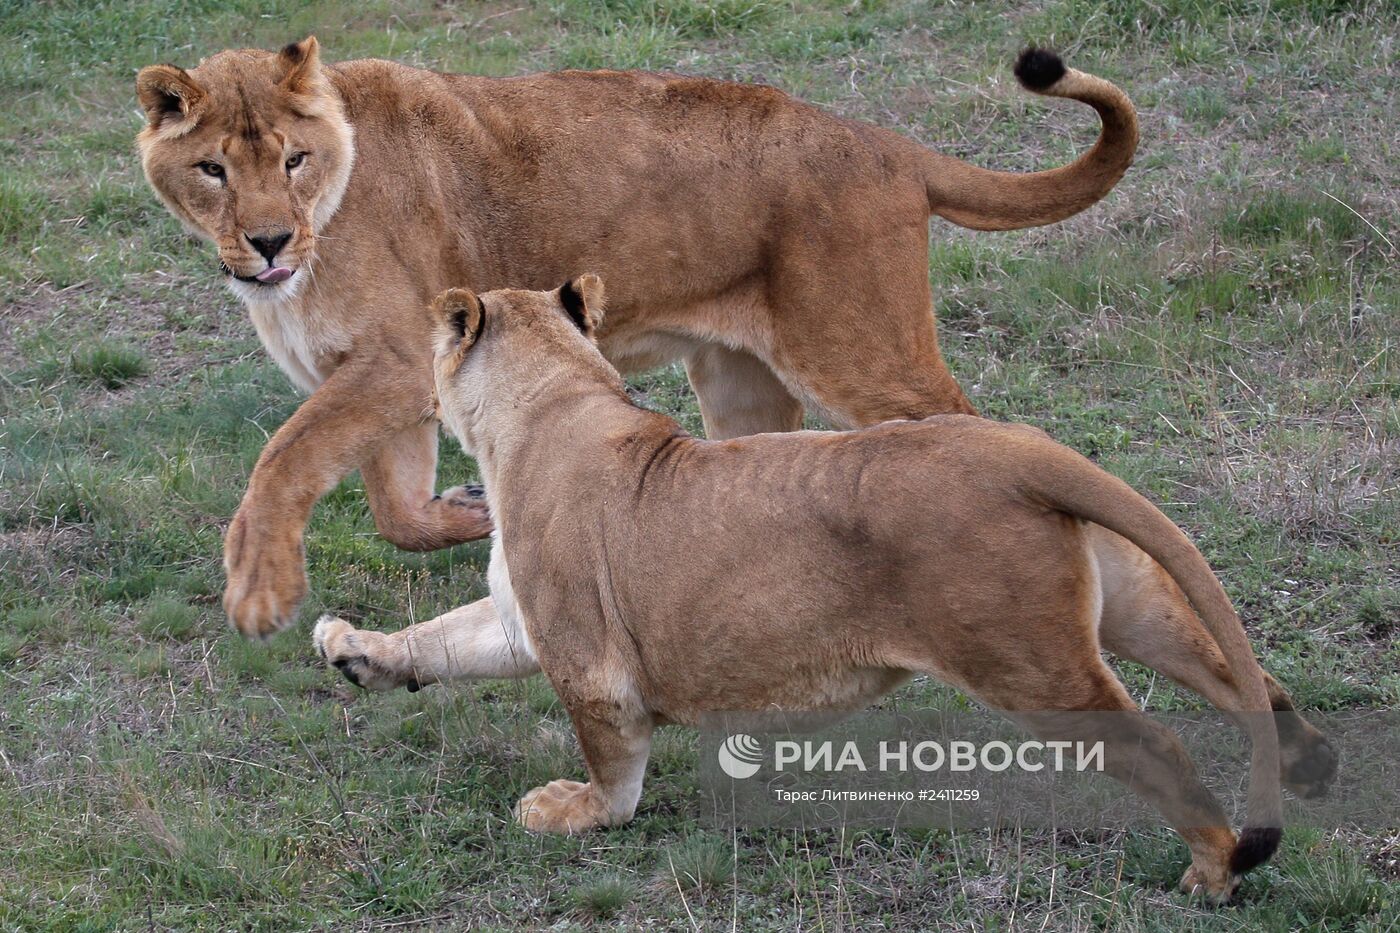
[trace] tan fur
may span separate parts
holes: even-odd
[[[1187,839],[1193,862],[1182,883],[1220,900],[1233,893],[1235,836],[1174,735],[1143,716],[1100,656],[1098,617],[1104,583],[1085,529],[1089,521],[1126,537],[1166,567],[1202,616],[1233,687],[1217,701],[1232,714],[1269,711],[1268,685],[1226,596],[1200,554],[1171,522],[1129,487],[1033,428],[947,415],[846,433],[798,432],[718,442],[691,439],[670,419],[634,406],[617,374],[586,336],[598,323],[601,285],[589,275],[558,292],[447,292],[433,305],[443,324],[434,366],[441,417],[482,468],[498,530],[492,561],[493,598],[507,601],[575,724],[590,781],[555,781],[524,796],[515,813],[526,828],[572,833],[632,818],[655,725],[695,722],[704,711],[859,709],[915,672],[934,675],[1047,735],[1078,726],[1046,724],[1043,711],[1116,710],[1131,723],[1109,737],[1108,770],[1156,805]],[[1279,826],[1279,748],[1271,715],[1246,719],[1254,746],[1249,816],[1254,826]],[[323,620],[316,639],[329,658],[354,631],[337,620]],[[588,306],[581,333],[566,313],[570,291]]]
[[[303,530],[315,501],[349,471],[360,468],[379,531],[403,548],[432,549],[483,536],[491,525],[481,503],[459,494],[434,497],[437,432],[425,420],[430,394],[427,302],[447,285],[546,287],[591,267],[617,283],[599,340],[607,357],[625,369],[684,359],[712,437],[798,427],[805,406],[847,427],[972,409],[940,358],[927,276],[928,219],[934,213],[971,228],[1006,229],[1055,222],[1104,197],[1130,163],[1137,139],[1133,107],[1117,87],[1072,70],[1041,92],[1088,102],[1105,121],[1097,145],[1068,167],[1023,175],[989,171],[935,153],[893,132],[833,117],[771,88],[657,74],[571,72],[502,79],[440,74],[370,59],[322,66],[314,38],[277,52],[223,51],[188,71],[164,64],[142,70],[136,84],[149,123],[138,139],[146,175],[162,200],[191,230],[213,242],[271,355],[310,398],[267,445],[228,533],[226,609],[240,632],[263,636],[290,623],[306,588],[301,556]],[[291,237],[274,260],[294,275],[278,285],[246,280],[271,267],[248,237]],[[204,163],[223,166],[222,180],[205,174]]]

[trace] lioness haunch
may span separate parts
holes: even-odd
[[[1153,804],[1184,837],[1193,858],[1181,885],[1228,899],[1243,873],[1271,856],[1281,837],[1280,746],[1272,715],[1244,715],[1253,745],[1247,823],[1238,840],[1175,734],[1144,716],[1101,656],[1096,622],[1102,599],[1095,555],[1086,542],[1086,523],[1096,523],[1128,538],[1168,570],[1200,614],[1226,657],[1234,692],[1226,712],[1269,712],[1266,682],[1226,594],[1197,550],[1173,523],[1130,487],[1035,429],[952,414],[845,433],[799,432],[713,442],[692,438],[668,417],[637,407],[592,338],[601,316],[602,283],[590,274],[551,292],[450,290],[437,298],[436,404],[439,417],[480,464],[496,528],[489,575],[494,605],[457,611],[486,620],[473,641],[454,644],[461,671],[518,677],[544,670],[573,719],[590,782],[558,780],[525,794],[515,815],[530,830],[577,832],[630,820],[639,798],[653,728],[664,723],[694,723],[704,711],[859,709],[916,673],[932,675],[1007,713],[1056,710],[1122,710],[1131,726],[1106,735],[1107,770]],[[343,643],[366,634],[328,617],[317,626],[317,646],[346,671]]]

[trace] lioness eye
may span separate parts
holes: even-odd
[[[306,153],[295,153],[286,160],[286,169],[290,171],[300,166],[304,161]]]
[[[222,178],[224,175],[224,169],[220,164],[210,161],[198,163],[198,167],[207,175],[214,178]]]

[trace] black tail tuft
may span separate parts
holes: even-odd
[[[1282,829],[1277,827],[1244,827],[1230,858],[1230,869],[1233,874],[1241,875],[1266,862],[1276,852],[1282,837]]]
[[[1031,91],[1043,91],[1059,81],[1066,74],[1066,68],[1056,52],[1032,46],[1023,50],[1014,65],[1013,72],[1022,85]]]

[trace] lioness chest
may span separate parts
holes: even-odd
[[[344,329],[332,315],[325,313],[313,302],[293,298],[289,300],[265,302],[243,298],[251,319],[262,343],[279,367],[300,390],[309,393],[314,391],[329,374],[333,367],[328,365],[328,361],[350,349],[350,340]]]

